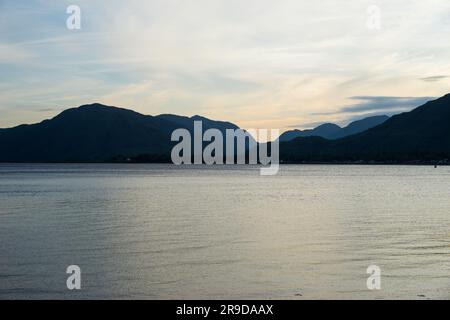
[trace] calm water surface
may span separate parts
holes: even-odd
[[[0,166],[0,298],[113,299],[131,298],[154,299],[312,299],[320,298],[367,299],[450,299],[450,167],[404,166],[282,166],[278,177],[261,177],[258,168],[241,166],[180,168],[169,165],[4,165]],[[75,292],[66,289],[66,267],[73,264],[80,265],[82,272],[82,290]],[[382,269],[382,290],[371,291],[366,288],[366,268],[374,263]]]

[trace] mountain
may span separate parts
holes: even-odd
[[[412,111],[393,116],[382,124],[358,134],[335,140],[328,140],[318,137],[300,137],[288,142],[280,143],[281,159],[285,161],[301,162],[306,161],[370,161],[395,162],[407,162],[450,159],[450,94],[441,98],[428,102]]]
[[[390,118],[386,115],[382,115],[376,116],[369,117],[356,121],[352,122],[347,126],[338,131],[335,135],[333,135],[332,139],[337,139],[341,138],[360,133],[367,130],[377,126],[383,123]]]
[[[131,157],[140,157],[147,154],[147,160],[158,159],[170,160],[170,152],[174,144],[170,139],[172,131],[179,128],[184,128],[192,132],[194,120],[203,120],[203,130],[214,127],[221,130],[238,128],[233,123],[216,121],[196,116],[191,118],[173,115],[150,116],[141,114],[130,110],[97,104],[92,104],[66,110],[50,120],[46,120],[38,124],[26,125],[0,130],[0,162],[100,162]]]
[[[294,139],[300,137],[318,136],[330,139],[342,129],[338,125],[330,123],[325,123],[313,129],[303,130],[304,131],[296,129],[284,132],[279,138],[280,142],[293,140]]]
[[[93,162],[126,161],[149,162],[170,161],[170,153],[175,142],[170,141],[171,134],[175,129],[184,128],[190,131],[192,136],[194,121],[202,119],[203,129],[216,128],[222,131],[239,128],[230,122],[216,121],[199,116],[187,117],[172,115],[148,116],[130,110],[96,104],[65,110],[52,119],[39,123],[0,130],[0,162]],[[450,94],[436,100],[428,102],[412,111],[394,116],[387,120],[383,117],[354,122],[343,129],[331,124],[325,124],[311,131],[329,136],[341,134],[348,135],[342,138],[331,140],[319,136],[297,137],[290,141],[280,141],[280,159],[285,162],[335,162],[376,161],[387,163],[421,162],[450,159]],[[368,124],[373,125],[384,120],[384,122],[362,132],[355,133]]]
[[[347,127],[342,128],[337,125],[329,123],[323,124],[311,130],[291,130],[284,133],[280,136],[279,141],[282,142],[290,141],[296,138],[301,137],[309,137],[314,136],[321,137],[327,139],[337,139],[362,132],[376,126],[381,124],[390,117],[383,115],[381,116],[375,116],[362,119],[351,123]]]

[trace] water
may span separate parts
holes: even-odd
[[[0,165],[0,299],[89,299],[129,299],[372,299],[450,299],[450,167],[404,166],[282,166],[278,177],[261,177],[257,167],[236,166],[182,168],[166,165]],[[82,269],[82,290],[70,292],[66,287],[66,267],[75,264]],[[374,264],[381,268],[381,290],[367,290],[367,266]]]

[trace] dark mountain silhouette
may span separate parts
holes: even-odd
[[[175,142],[169,140],[174,129],[184,128],[192,132],[195,119],[203,121],[203,131],[214,127],[222,131],[239,128],[230,122],[216,121],[198,116],[188,117],[172,115],[148,116],[129,110],[97,104],[93,104],[67,110],[52,119],[36,124],[26,125],[0,130],[0,162],[98,162],[121,161],[148,162],[170,162],[170,153]],[[399,114],[368,130],[353,135],[366,124],[357,122],[337,131],[347,130],[343,134],[353,134],[339,139],[331,140],[316,136],[295,138],[294,140],[280,143],[280,152],[281,162],[344,162],[375,161],[388,163],[421,162],[450,159],[450,94],[441,98],[427,103],[410,112]],[[327,124],[316,130],[327,135],[336,128],[332,125]],[[371,119],[373,124],[384,119]]]
[[[347,127],[342,128],[335,124],[329,123],[323,124],[313,129],[309,130],[291,130],[284,133],[280,136],[279,141],[281,142],[290,141],[296,138],[301,137],[309,137],[314,136],[321,137],[327,139],[337,139],[362,132],[369,129],[381,124],[386,121],[389,117],[385,115],[375,116],[362,119],[351,123]]]
[[[284,132],[279,138],[279,141],[289,141],[299,137],[303,137],[318,136],[328,139],[330,139],[342,129],[338,125],[330,123],[325,123],[313,129],[301,130],[296,129]]]
[[[142,160],[170,160],[170,152],[174,144],[170,139],[172,131],[179,128],[185,128],[192,132],[194,120],[203,120],[203,130],[213,127],[223,130],[227,128],[236,130],[237,126],[228,122],[219,122],[196,116],[192,118],[172,115],[148,116],[130,110],[96,104],[91,104],[67,110],[50,120],[46,120],[38,124],[24,125],[13,128],[0,130],[0,162],[98,162],[125,159],[131,157],[138,157]]]
[[[289,142],[280,143],[281,157],[284,161],[302,162],[321,161],[370,161],[393,162],[405,162],[441,160],[450,158],[450,94],[436,100],[428,102],[412,111],[393,116],[382,124],[358,134],[335,140],[328,140],[318,137],[297,138]]]
[[[335,135],[333,135],[332,139],[337,139],[341,138],[360,133],[367,130],[377,126],[383,123],[390,118],[386,115],[382,115],[376,116],[369,117],[356,121],[352,122],[347,126],[338,131]]]

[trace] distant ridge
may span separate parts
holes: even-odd
[[[288,142],[281,143],[280,147],[282,159],[287,162],[336,162],[359,161],[373,161],[389,163],[422,162],[426,161],[439,160],[445,161],[450,158],[450,93],[436,100],[428,102],[412,111],[393,116],[382,124],[360,133],[335,140],[328,140],[318,137],[304,138],[300,137]]]
[[[384,114],[379,116],[374,116],[365,118],[351,123],[347,127],[342,128],[335,124],[329,123],[323,124],[313,129],[309,130],[291,130],[284,133],[280,136],[279,141],[282,142],[290,141],[296,138],[301,137],[305,137],[316,136],[331,140],[336,139],[342,138],[347,136],[359,133],[381,124],[390,118]]]

